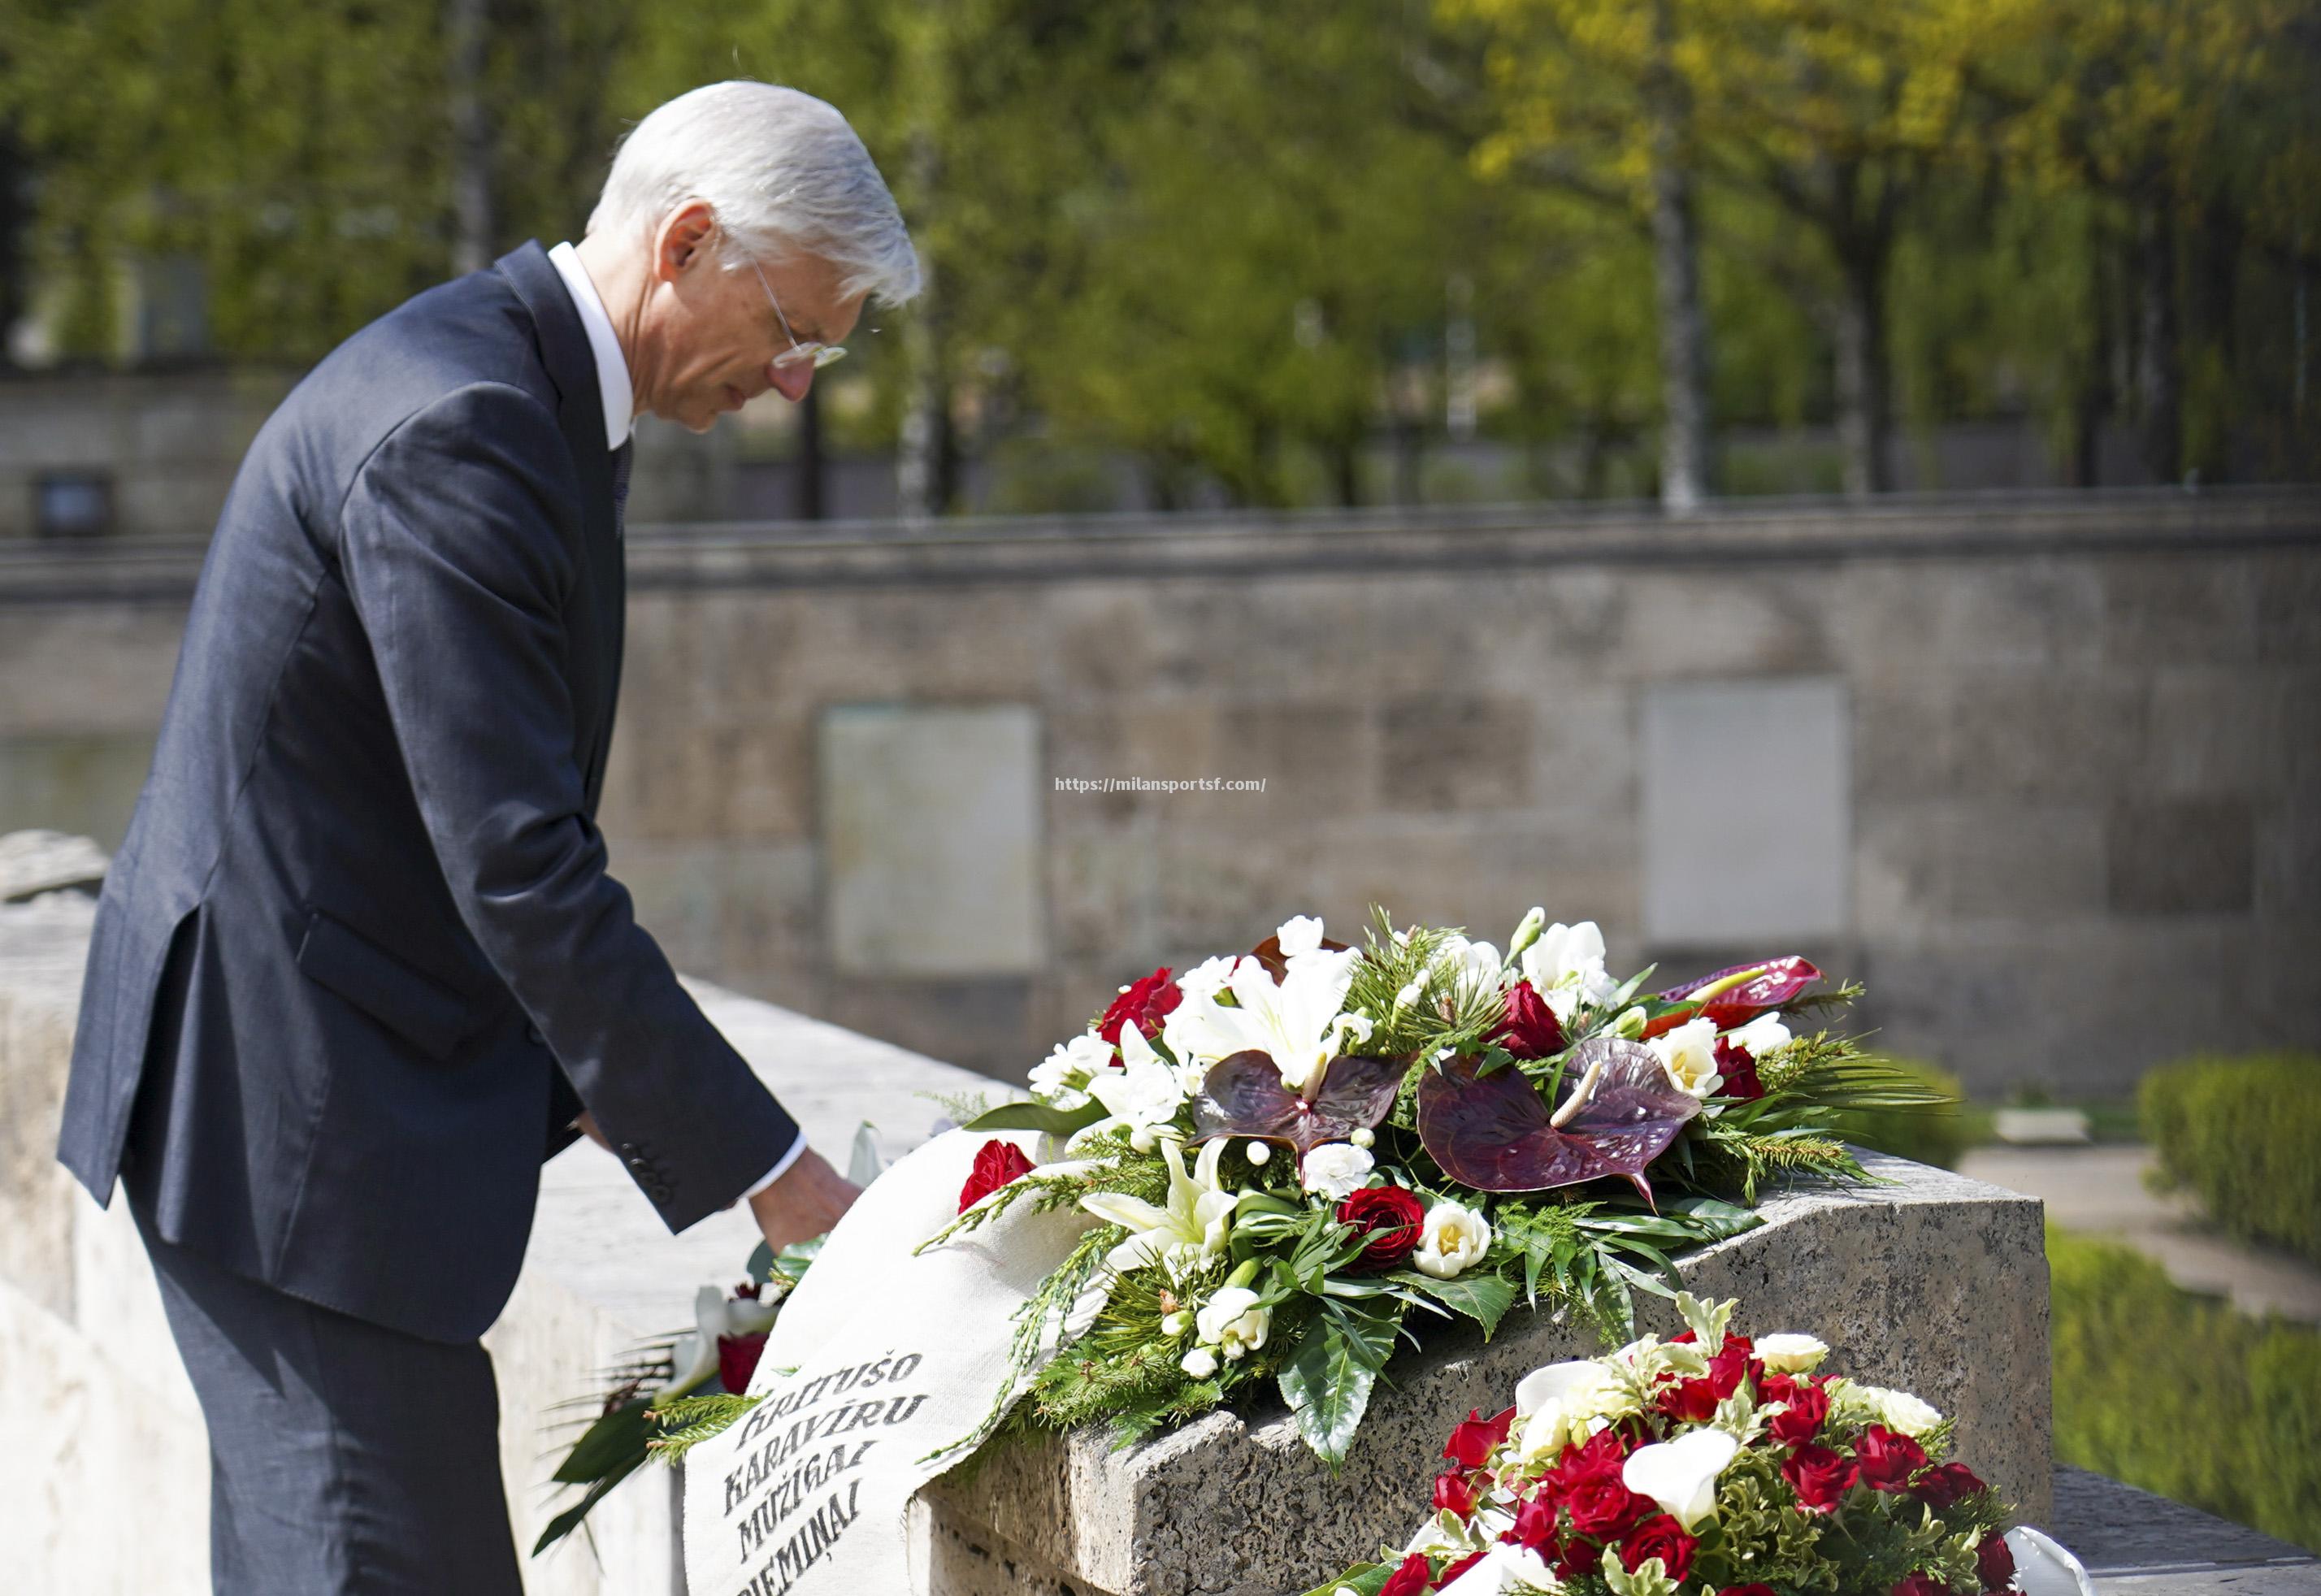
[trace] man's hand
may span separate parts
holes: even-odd
[[[777,1254],[790,1245],[823,1235],[834,1226],[860,1194],[860,1189],[839,1174],[818,1154],[809,1148],[779,1178],[748,1200],[767,1242]]]

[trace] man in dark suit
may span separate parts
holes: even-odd
[[[58,1154],[101,1204],[122,1179],[212,1433],[214,1582],[221,1596],[508,1595],[521,1589],[497,1464],[496,1385],[479,1338],[513,1289],[531,1226],[540,1164],[585,1131],[614,1151],[673,1233],[745,1198],[777,1246],[826,1230],[855,1196],[682,989],[613,876],[595,820],[619,680],[623,608],[622,520],[633,415],[649,411],[698,431],[771,388],[797,401],[870,299],[906,300],[919,285],[911,242],[869,155],[836,111],[794,91],[740,82],[696,90],[647,117],[623,145],[580,247],[525,245],[488,269],[423,294],[350,338],[303,380],[254,441],[223,509],[197,590],[153,766],[98,912]]]

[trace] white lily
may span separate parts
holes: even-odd
[[[1651,1497],[1690,1535],[1701,1522],[1716,1516],[1716,1486],[1718,1478],[1738,1454],[1741,1445],[1734,1436],[1720,1429],[1702,1428],[1686,1433],[1673,1441],[1641,1446],[1626,1459],[1622,1480],[1630,1491]]]
[[[1150,1265],[1179,1252],[1203,1262],[1217,1257],[1227,1245],[1237,1197],[1219,1184],[1218,1169],[1226,1143],[1221,1139],[1205,1143],[1189,1174],[1185,1166],[1181,1146],[1171,1139],[1162,1141],[1161,1155],[1170,1167],[1170,1187],[1166,1208],[1120,1193],[1091,1193],[1081,1197],[1080,1207],[1097,1217],[1127,1228],[1131,1236],[1106,1255],[1107,1267],[1120,1272]]]
[[[1507,1596],[1508,1592],[1560,1590],[1561,1585],[1547,1564],[1531,1548],[1514,1543],[1496,1541],[1459,1578],[1441,1589],[1438,1596]]]
[[[2043,1532],[2024,1526],[2007,1531],[2004,1539],[2015,1560],[2018,1584],[2025,1596],[2095,1596],[2095,1588],[2085,1566],[2073,1554]]]
[[[1121,1031],[1122,1069],[1100,1072],[1090,1082],[1088,1090],[1111,1117],[1106,1124],[1125,1125],[1131,1132],[1132,1145],[1147,1147],[1160,1127],[1170,1125],[1187,1098],[1182,1076],[1160,1057],[1136,1026],[1124,1024]]]
[[[1617,989],[1605,966],[1606,946],[1596,922],[1585,921],[1569,926],[1560,923],[1551,926],[1520,954],[1524,976],[1548,1004],[1559,1020],[1567,1023],[1579,1007],[1601,1001]]]
[[[725,1292],[715,1285],[702,1285],[696,1295],[696,1329],[678,1337],[671,1348],[671,1377],[656,1388],[655,1395],[672,1397],[687,1393],[718,1374],[720,1368],[718,1341],[721,1336],[751,1333],[772,1323],[771,1309],[766,1312],[764,1324],[754,1324],[746,1331],[734,1325]]]
[[[1288,954],[1284,977],[1278,982],[1261,962],[1247,957],[1237,962],[1225,983],[1238,1007],[1227,1008],[1215,1002],[1215,994],[1179,981],[1187,996],[1164,1021],[1164,1038],[1179,1061],[1212,1062],[1241,1051],[1260,1050],[1271,1056],[1288,1089],[1303,1092],[1315,1083],[1342,1036],[1355,1025],[1341,1022],[1344,998],[1360,955],[1353,948],[1333,952],[1318,948],[1319,925],[1315,922],[1312,950]],[[1282,936],[1283,945],[1306,945],[1305,936]],[[1286,933],[1301,925],[1295,919],[1282,928]]]

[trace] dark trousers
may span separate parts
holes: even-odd
[[[156,1270],[168,1321],[205,1417],[212,1452],[212,1573],[215,1596],[521,1596],[522,1588],[497,1456],[498,1398],[490,1357],[479,1343],[432,1343],[292,1298],[162,1240],[141,1203],[130,1204]]]

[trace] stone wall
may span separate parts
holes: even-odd
[[[2079,1095],[2125,1095],[2142,1066],[2191,1051],[2321,1043],[2310,971],[2321,963],[2321,496],[2298,493],[1756,506],[1678,524],[1613,515],[949,524],[919,537],[880,527],[633,534],[629,658],[605,817],[615,864],[680,966],[900,1044],[1016,1078],[1124,979],[1249,943],[1289,912],[1314,910],[1346,932],[1370,903],[1501,935],[1531,904],[1604,924],[1617,963],[1694,971],[1763,952],[1801,951],[1871,988],[1859,1018],[1894,1050],[1939,1059],[1989,1096],[2030,1083]],[[125,552],[105,561],[0,563],[0,827],[119,818],[162,698],[189,569]],[[1261,779],[1260,791],[1058,790],[1060,780]]]

